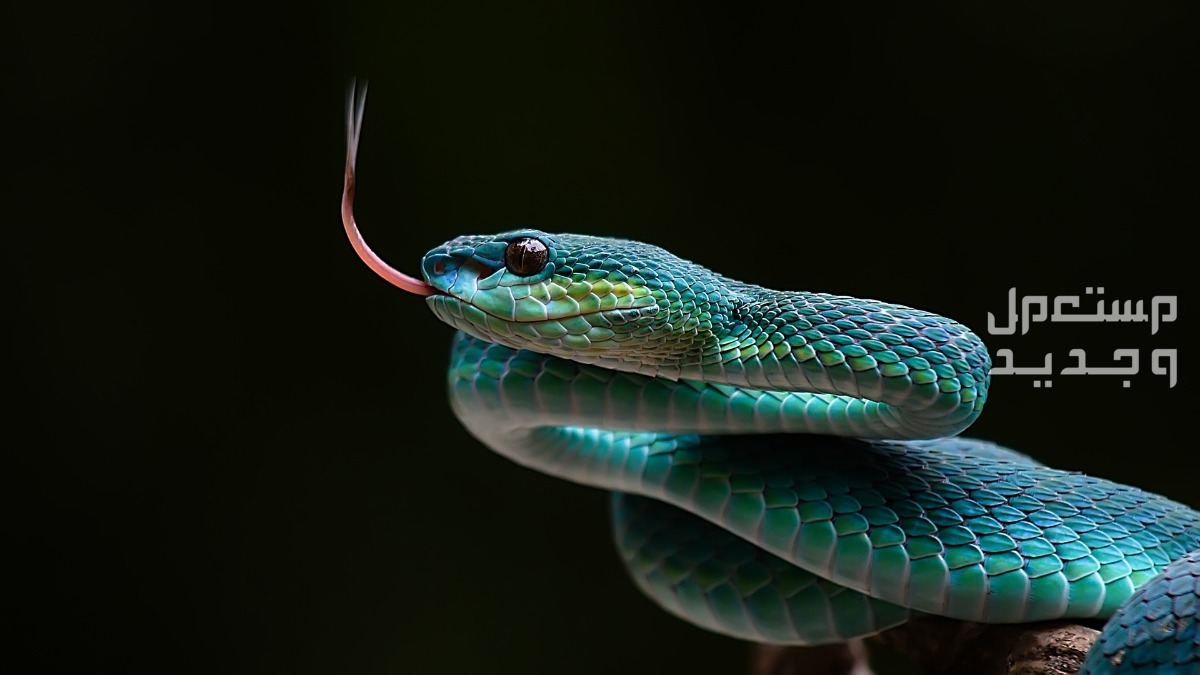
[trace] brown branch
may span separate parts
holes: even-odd
[[[860,640],[847,644],[805,648],[758,646],[752,649],[750,675],[870,675],[869,660],[881,665],[886,660],[903,659],[912,662],[930,675],[945,675],[967,673],[974,675],[1075,675],[1099,632],[1093,628],[1065,622],[1011,625],[991,625],[968,623],[936,618],[922,618],[868,639],[870,655]]]

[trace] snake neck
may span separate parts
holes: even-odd
[[[991,360],[982,339],[960,323],[933,313],[901,305],[831,294],[775,291],[769,288],[738,287],[708,311],[713,328],[694,353],[674,364],[664,363],[662,369],[678,368],[678,376],[745,386],[835,394],[867,398],[889,380],[907,380],[914,388],[926,390],[934,400],[934,392],[976,392],[987,385]],[[893,387],[883,386],[883,397]]]
[[[921,435],[935,432],[954,436],[979,415],[986,400],[991,360],[984,342],[964,325],[936,314],[900,305],[837,295],[779,291],[746,285],[735,285],[719,301],[703,308],[712,327],[691,352],[675,360],[660,361],[649,374],[670,379],[692,380],[773,391],[822,394],[847,402],[872,401],[903,417],[907,427]]]

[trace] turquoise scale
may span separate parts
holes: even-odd
[[[1110,673],[1126,673],[1130,675],[1193,675],[1200,672],[1200,551],[1194,551],[1167,566],[1163,572],[1140,587],[1126,605],[1105,626],[1078,675],[1102,675]]]

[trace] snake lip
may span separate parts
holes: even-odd
[[[430,296],[440,298],[444,301],[452,301],[458,304],[471,307],[489,316],[506,322],[520,324],[534,324],[549,321],[554,321],[576,317],[592,316],[620,310],[596,310],[582,311],[568,314],[558,313],[552,314],[548,312],[546,316],[533,318],[518,318],[511,314],[507,315],[501,314],[472,302],[463,297],[442,289],[438,289]]]

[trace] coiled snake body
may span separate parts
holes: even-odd
[[[636,584],[665,610],[705,628],[760,643],[809,645],[843,641],[884,631],[923,613],[988,624],[1110,617],[1082,673],[1200,673],[1200,513],[1167,498],[1102,479],[1057,470],[990,442],[958,437],[984,409],[992,360],[979,337],[955,321],[909,307],[843,296],[772,290],[730,279],[643,242],[527,230],[457,238],[428,252],[422,260],[420,281],[387,267],[364,243],[352,219],[353,169],[362,98],[353,99],[343,214],[347,231],[365,261],[396,285],[423,296],[436,317],[456,329],[448,377],[451,406],[468,431],[490,449],[537,471],[613,492],[612,507],[618,548]]]

